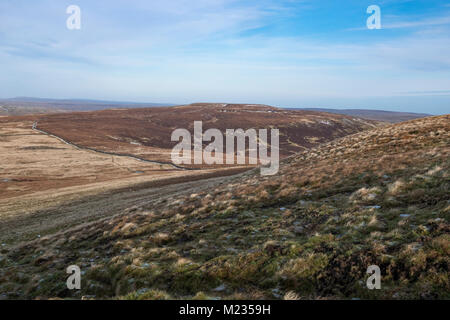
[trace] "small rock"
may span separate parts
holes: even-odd
[[[213,289],[213,291],[220,292],[225,290],[226,288],[227,287],[223,284],[221,284],[221,285]]]
[[[142,294],[143,294],[148,291],[150,290],[147,288],[142,288],[138,290],[137,289],[137,293],[141,295]]]
[[[279,289],[277,288],[271,290],[274,297],[279,298],[281,298],[281,293]]]

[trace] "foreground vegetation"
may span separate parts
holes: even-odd
[[[13,249],[2,248],[0,259],[0,295],[4,298],[73,298],[166,299],[282,299],[341,298],[420,299],[450,298],[449,265],[450,259],[449,188],[450,115],[416,120],[352,135],[291,157],[284,161],[277,176],[261,177],[256,169],[206,192],[162,201],[158,205],[134,207],[118,216],[88,224],[27,243]],[[66,267],[74,263],[82,268],[82,287],[80,291],[69,291],[66,287]],[[382,274],[382,290],[366,289],[367,267],[374,264],[380,266]]]

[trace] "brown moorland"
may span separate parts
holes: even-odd
[[[172,166],[138,161],[133,158],[108,155],[76,148],[61,141],[32,129],[33,119],[19,118],[5,118],[0,125],[0,152],[1,156],[0,171],[0,241],[7,243],[21,241],[51,232],[59,227],[78,224],[112,214],[149,197],[156,192],[169,192],[161,186],[191,182],[202,179],[235,174],[246,168],[188,171],[180,170]]]
[[[189,298],[196,299],[260,299],[341,298],[422,299],[449,298],[450,230],[449,215],[450,115],[415,120],[359,133],[324,144],[284,160],[277,175],[263,178],[256,169],[188,194],[184,194],[133,207],[118,215],[59,232],[12,248],[3,247],[0,262],[0,290],[3,298],[82,298],[159,299]],[[66,267],[73,264],[80,266],[83,271],[81,291],[69,291],[66,287]],[[382,290],[368,290],[365,284],[367,266],[379,265],[382,272]]]
[[[147,201],[147,197],[157,198],[166,193],[175,194],[182,191],[183,184],[193,183],[200,179],[209,179],[239,173],[249,168],[245,166],[205,168],[194,171],[181,170],[173,165],[138,161],[133,158],[95,152],[83,147],[93,147],[99,150],[139,156],[152,160],[167,162],[171,147],[170,136],[175,122],[187,127],[195,120],[204,120],[208,126],[216,125],[219,119],[225,123],[221,128],[272,126],[279,120],[282,124],[285,144],[293,151],[339,136],[372,127],[377,123],[326,114],[307,112],[284,112],[273,107],[254,105],[229,105],[200,104],[173,108],[128,109],[48,115],[37,115],[0,118],[0,150],[2,157],[0,168],[0,240],[9,244],[46,235],[61,227],[73,226],[114,214],[130,206]],[[80,148],[32,128],[36,121],[39,129],[44,129],[80,146]],[[304,144],[302,147],[290,141],[287,137]],[[176,185],[181,186],[166,188],[161,186]],[[295,114],[291,124],[289,118]]]
[[[60,137],[77,145],[103,151],[131,154],[150,160],[165,162],[171,162],[170,153],[172,149],[178,142],[171,142],[171,133],[178,128],[183,128],[188,130],[193,134],[194,121],[203,120],[203,131],[214,127],[225,133],[225,129],[265,129],[276,128],[280,130],[280,157],[285,157],[325,142],[377,126],[379,122],[340,115],[307,111],[287,110],[261,105],[196,103],[184,106],[109,110],[63,114],[56,114],[39,117],[37,128]],[[204,147],[209,143],[204,142]]]

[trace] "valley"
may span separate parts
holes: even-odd
[[[213,126],[220,118],[222,130],[241,126],[245,129],[252,127],[271,128],[278,121],[283,121],[281,154],[282,158],[321,142],[376,126],[381,124],[363,120],[351,121],[347,117],[307,112],[284,112],[277,108],[255,105],[232,105],[226,108],[222,105],[200,104],[191,106],[142,109],[127,109],[45,115],[33,115],[0,118],[0,151],[2,158],[0,169],[0,242],[11,244],[49,234],[61,228],[79,225],[97,219],[115,215],[130,206],[164,196],[165,192],[176,194],[169,186],[183,184],[173,189],[181,192],[188,185],[194,190],[197,181],[205,179],[217,179],[250,170],[256,165],[204,165],[178,166],[170,162],[170,152],[175,143],[170,140],[171,130],[184,125],[188,128],[193,124],[190,119],[203,118],[207,128]],[[336,128],[336,132],[329,128],[331,121]]]
[[[446,115],[415,120],[387,126],[383,124],[313,146],[304,151],[285,155],[275,176],[261,177],[256,167],[228,168],[228,174],[216,169],[181,171],[122,158],[111,160],[111,156],[81,150],[67,150],[73,148],[47,135],[40,135],[31,129],[33,122],[15,123],[5,127],[0,136],[5,153],[15,158],[3,163],[2,172],[16,172],[16,176],[5,177],[16,184],[6,188],[3,181],[2,234],[10,235],[8,242],[2,243],[0,265],[0,291],[4,299],[30,298],[137,299],[427,299],[448,298],[449,234],[449,189],[450,117]],[[65,285],[65,268],[71,264],[79,265],[84,272],[81,291],[69,291]],[[362,282],[368,265],[380,265],[384,290],[367,290]],[[42,192],[32,185],[46,161],[53,161],[46,174],[57,185],[71,183],[73,187],[52,189],[42,178]],[[113,148],[103,136],[93,142],[96,147]],[[149,154],[128,144],[124,149],[150,158]],[[74,135],[75,127],[66,131],[81,142],[85,134]],[[57,132],[56,123],[52,117],[45,125]],[[105,122],[105,132],[118,134]],[[53,160],[48,151],[61,153]],[[140,137],[125,131],[124,137]],[[28,160],[22,152],[30,152]],[[94,131],[98,123],[88,128]]]

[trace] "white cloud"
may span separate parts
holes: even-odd
[[[327,38],[318,39],[266,34],[243,36],[244,31],[265,25],[268,18],[289,15],[289,2],[278,3],[273,1],[247,2],[218,0],[134,1],[131,7],[128,1],[79,1],[83,19],[81,32],[71,32],[65,29],[65,2],[56,5],[54,1],[42,0],[46,10],[39,10],[37,2],[25,9],[8,0],[0,4],[0,30],[9,30],[0,34],[0,68],[8,77],[0,78],[0,96],[11,96],[11,92],[23,91],[22,95],[96,98],[126,100],[185,102],[203,100],[242,101],[267,103],[271,101],[290,102],[304,99],[312,101],[392,95],[398,92],[447,90],[450,86],[450,36],[445,31],[444,18],[424,19],[406,23],[398,21],[387,26],[413,30],[397,37],[376,37],[355,41],[351,34],[342,40]],[[398,16],[390,16],[390,20],[398,20]]]

